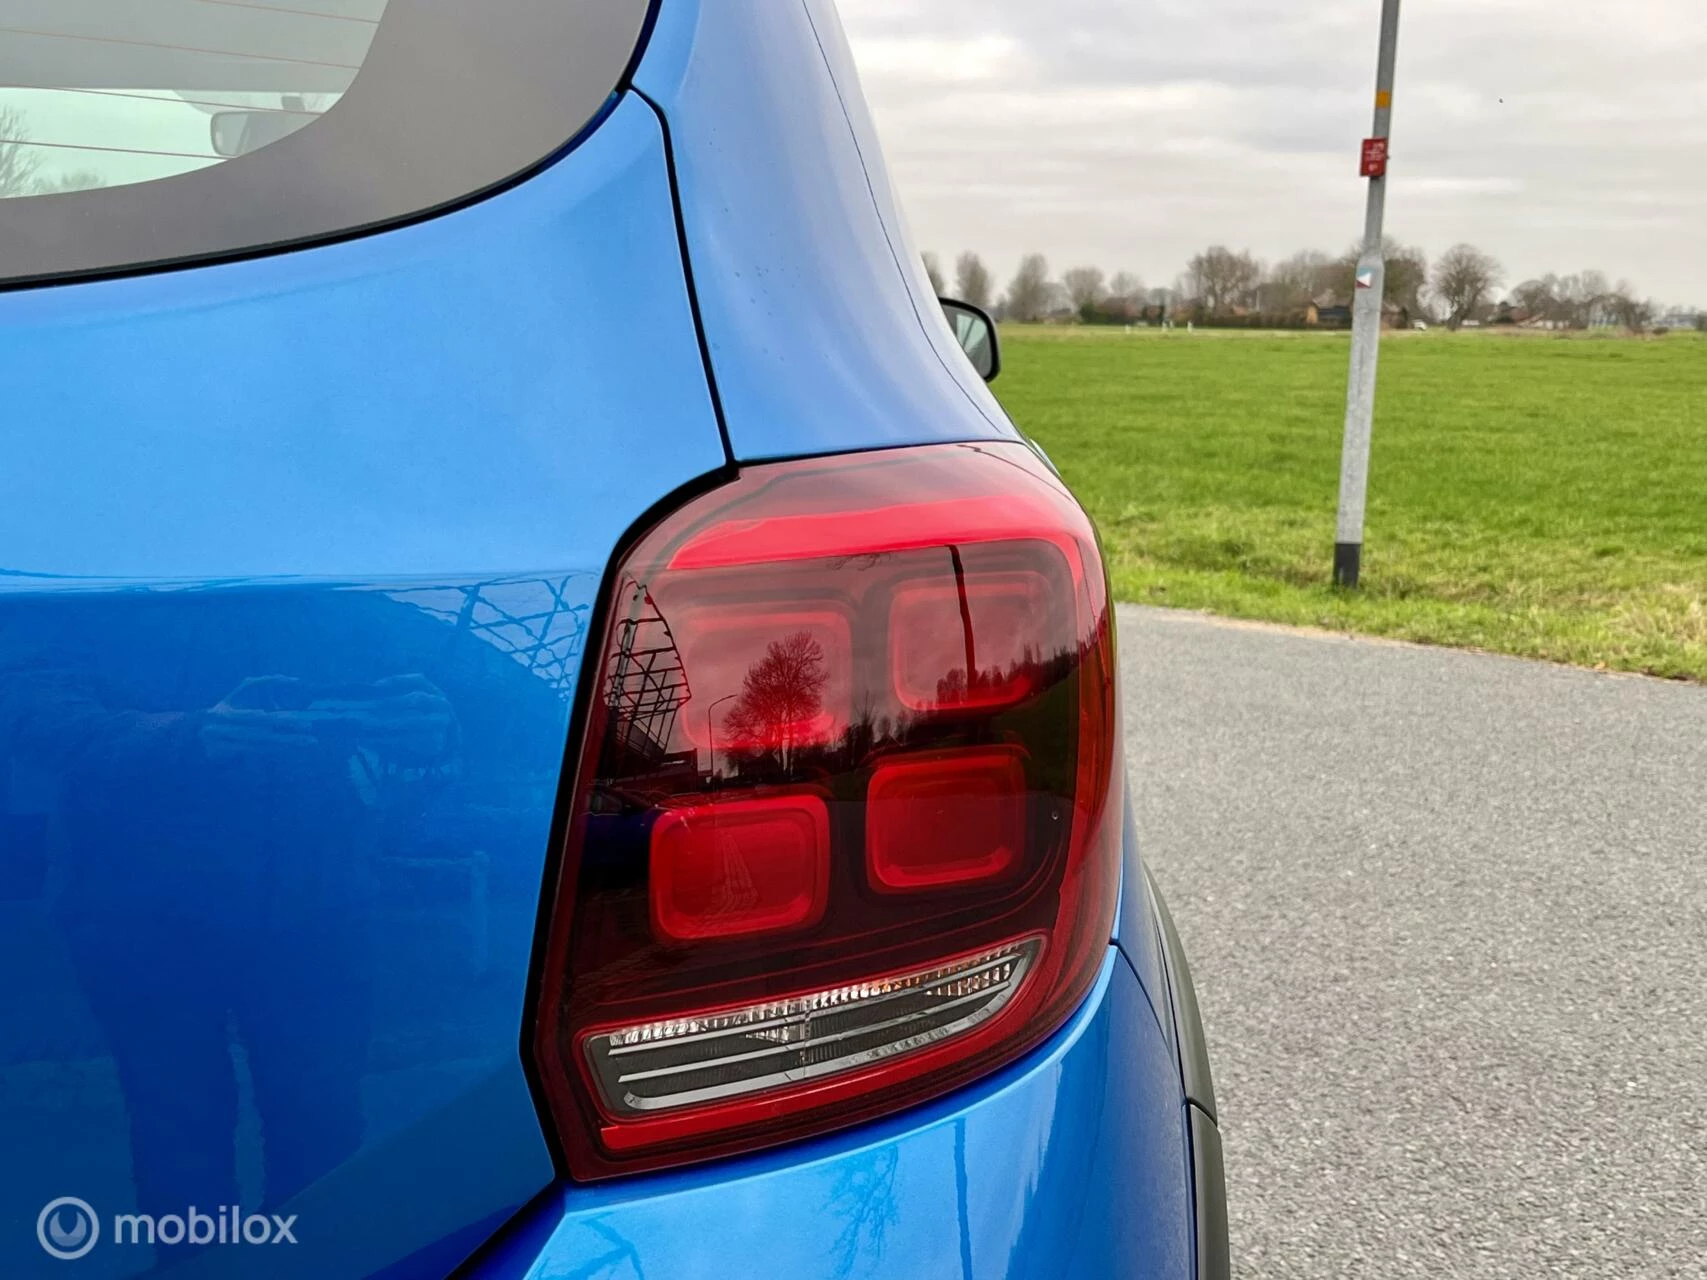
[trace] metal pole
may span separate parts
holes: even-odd
[[[739,692],[715,699],[707,707],[707,723],[709,756],[706,781],[710,782],[715,776],[715,735],[712,714],[716,707],[724,702],[730,701],[741,696]]]
[[[1336,587],[1357,588],[1359,581],[1371,433],[1384,293],[1385,265],[1383,247],[1385,192],[1385,141],[1389,138],[1400,8],[1400,0],[1383,0],[1374,120],[1372,138],[1382,142],[1383,158],[1379,173],[1370,176],[1363,250],[1357,264],[1354,290],[1352,343],[1342,455],[1333,578]]]

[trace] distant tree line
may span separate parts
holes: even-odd
[[[1215,244],[1193,256],[1172,286],[1149,288],[1129,270],[1109,274],[1093,265],[1074,266],[1054,279],[1043,254],[1027,254],[1000,298],[995,296],[990,273],[976,252],[959,254],[951,287],[935,254],[925,254],[926,268],[939,295],[953,296],[989,309],[1003,319],[1101,324],[1188,324],[1223,327],[1299,328],[1349,326],[1360,245],[1336,255],[1307,249],[1271,265],[1246,252]],[[1385,243],[1384,320],[1388,325],[1443,324],[1454,329],[1470,325],[1511,325],[1563,329],[1618,327],[1642,333],[1666,322],[1707,327],[1707,313],[1666,311],[1623,280],[1613,284],[1599,270],[1527,280],[1502,293],[1506,273],[1496,258],[1470,244],[1456,244],[1431,265],[1422,250],[1390,238]]]

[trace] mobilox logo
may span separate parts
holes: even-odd
[[[192,1204],[183,1214],[115,1214],[111,1220],[112,1245],[180,1246],[241,1245],[296,1245],[296,1215],[245,1214],[239,1205],[219,1206],[205,1212]],[[91,1205],[78,1197],[68,1196],[49,1201],[38,1216],[37,1235],[42,1249],[54,1258],[69,1261],[86,1256],[102,1238],[101,1221]]]
[[[87,1254],[98,1242],[100,1234],[99,1218],[88,1203],[74,1196],[65,1196],[49,1202],[38,1215],[37,1232],[39,1243],[49,1255],[62,1260],[74,1260]]]

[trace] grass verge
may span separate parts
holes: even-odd
[[[1482,333],[1393,334],[1383,342],[1361,591],[1336,592],[1330,580],[1348,342],[1345,335],[1011,327],[1004,331],[1005,372],[995,388],[1018,423],[1043,446],[1099,521],[1119,598],[1707,682],[1707,341],[1692,333],[1649,339]]]

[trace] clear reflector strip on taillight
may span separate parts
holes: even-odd
[[[999,1013],[1022,986],[1041,945],[1040,938],[1025,941],[924,970],[847,985],[704,1016],[634,1026],[587,1036],[584,1049],[605,1102],[617,1112],[643,1113],[720,1100],[847,1071],[934,1044],[970,1030]]]

